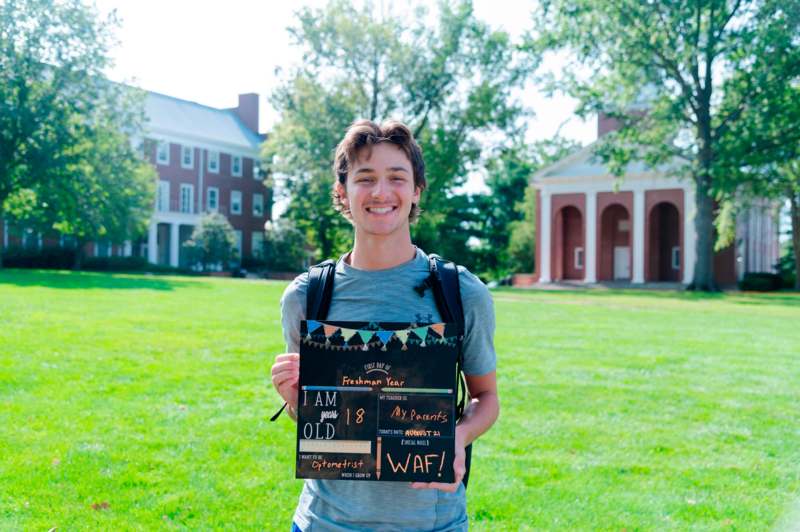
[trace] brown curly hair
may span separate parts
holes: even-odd
[[[356,163],[360,150],[365,149],[368,158],[371,154],[372,146],[385,142],[391,143],[401,148],[411,162],[414,184],[421,191],[426,188],[425,167],[421,149],[407,126],[399,121],[391,120],[385,121],[379,125],[370,120],[362,119],[354,122],[347,130],[344,137],[336,148],[333,168],[336,180],[344,186],[346,182],[348,171]],[[346,218],[351,219],[350,212],[343,202],[334,185],[332,196],[334,208],[343,214]],[[408,218],[411,223],[417,220],[421,212],[418,204],[413,204]]]

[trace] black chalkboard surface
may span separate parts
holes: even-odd
[[[458,343],[455,324],[422,324],[382,322],[305,321],[301,322],[300,371],[298,410],[296,478],[398,481],[454,482],[453,467],[455,432],[456,366]]]

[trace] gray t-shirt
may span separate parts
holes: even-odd
[[[327,480],[306,480],[294,517],[295,523],[305,532],[320,530],[342,531],[363,530],[467,530],[465,490],[462,483],[454,494],[432,489],[415,490],[406,482]],[[413,290],[429,273],[428,256],[417,248],[416,256],[410,261],[389,269],[373,271],[359,270],[340,260],[336,267],[333,297],[327,319],[335,321],[439,322],[440,318],[431,289],[422,298]],[[493,342],[495,323],[493,304],[489,291],[478,278],[460,266],[459,276],[466,328],[463,344],[464,370],[467,375],[484,375],[496,369],[496,357]],[[308,275],[304,273],[296,278],[286,289],[281,300],[283,334],[287,344],[287,352],[299,352],[300,339],[300,322],[305,316]]]

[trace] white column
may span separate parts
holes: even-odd
[[[696,211],[695,206],[695,192],[693,186],[689,186],[684,189],[684,245],[681,251],[683,254],[683,283],[688,284],[692,283],[695,264],[696,241],[695,222]]]
[[[123,249],[122,256],[128,257],[132,255],[132,244],[130,240],[126,240],[123,245]]]
[[[147,246],[148,252],[148,263],[156,264],[158,260],[157,230],[157,224],[155,221],[151,221],[149,228],[148,235],[148,242]]]
[[[586,196],[586,217],[585,254],[585,263],[586,269],[584,282],[589,283],[597,283],[596,268],[596,238],[597,234],[596,227],[597,191],[589,191]]]
[[[632,283],[645,283],[644,275],[645,255],[644,251],[645,245],[645,192],[642,188],[634,190],[633,213],[633,262]]]
[[[539,283],[551,283],[551,277],[550,267],[551,261],[551,194],[542,190],[540,195],[541,199],[541,214],[540,218],[541,226],[540,230],[541,246],[541,254],[540,258],[541,262],[539,266],[540,272]]]
[[[179,223],[171,223],[170,226],[170,266],[174,267],[178,267],[179,247]]]

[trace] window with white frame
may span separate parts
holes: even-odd
[[[158,184],[157,195],[157,211],[165,212],[169,210],[170,190],[170,183],[164,180],[160,180]]]
[[[242,156],[232,155],[231,158],[231,175],[235,177],[242,177]]]
[[[264,236],[263,232],[259,231],[254,231],[251,235],[251,252],[253,257],[259,258],[263,258],[264,254]]]
[[[671,250],[671,266],[673,270],[680,270],[680,246],[674,246]]]
[[[208,172],[215,173],[219,172],[219,151],[208,151],[208,163],[207,168]]]
[[[182,168],[190,169],[193,168],[193,161],[194,149],[189,146],[181,146],[181,164]]]
[[[231,193],[230,206],[231,214],[242,214],[242,195],[241,191],[236,190],[232,190]]]
[[[219,192],[217,187],[207,187],[207,210],[211,212],[217,212],[219,205]]]
[[[253,201],[252,212],[253,216],[259,216],[257,217],[263,216],[264,207],[263,204],[263,195],[259,193],[255,193],[253,196]]]
[[[193,190],[194,188],[192,184],[180,184],[180,212],[185,213],[193,213]]]
[[[165,141],[157,141],[156,156],[157,163],[167,165],[169,164],[169,143]]]
[[[583,269],[584,265],[584,251],[583,247],[576,247],[574,251],[574,265],[575,269]]]
[[[242,255],[242,231],[240,230],[234,230],[236,243],[236,249],[238,257],[241,259]]]

